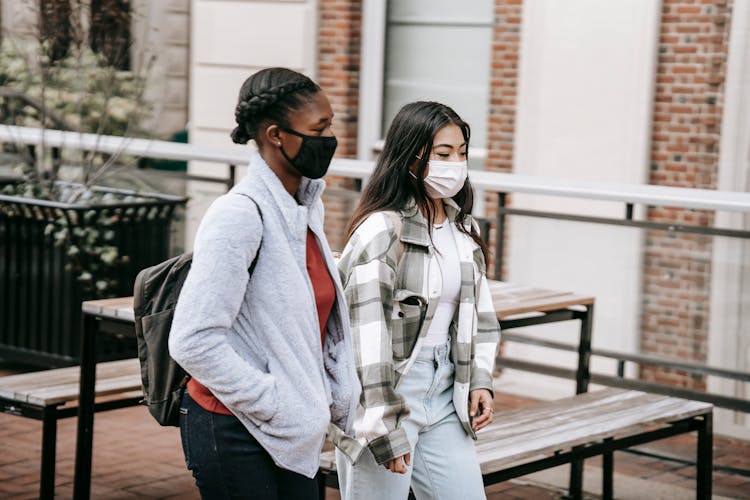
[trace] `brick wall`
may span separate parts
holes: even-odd
[[[488,157],[486,163],[486,170],[510,173],[513,169],[513,151],[514,141],[521,26],[522,0],[495,0],[495,16],[493,30],[493,39],[488,128]],[[486,201],[486,216],[492,218],[496,216],[497,195],[488,193]],[[491,248],[494,252],[495,235],[493,230],[491,236]],[[490,260],[490,274],[494,273],[494,256]]]
[[[652,133],[650,184],[714,189],[716,185],[719,154],[718,150],[732,0],[663,0]],[[660,231],[648,231],[644,247],[641,349],[643,353],[706,362],[709,313],[712,239],[697,235],[675,235]],[[361,16],[361,0],[320,0],[319,81],[328,94],[336,114],[336,131],[340,144],[337,157],[353,157],[356,153],[356,134]],[[488,128],[488,171],[512,172],[523,0],[495,0]],[[332,178],[326,200],[328,234],[334,249],[343,246],[343,229],[355,201],[335,194],[339,188],[351,189],[351,181]],[[672,224],[711,225],[713,214],[705,211],[653,208],[646,214],[649,220]],[[643,379],[701,389],[705,381],[680,372],[646,367],[640,372]],[[496,195],[487,195],[487,217],[495,216]]]
[[[663,4],[653,121],[650,184],[715,189],[719,157],[719,140],[732,0],[664,0]],[[643,353],[703,362],[707,360],[712,238],[698,235],[675,235],[660,231],[649,231],[646,235],[644,254],[641,348]],[[648,211],[649,220],[668,223],[708,226],[712,224],[713,214],[703,211],[654,208]],[[645,367],[640,373],[643,379],[698,389],[705,387],[705,379],[690,376],[682,372]]]
[[[318,62],[318,83],[327,94],[334,111],[334,130],[339,141],[336,158],[356,158],[359,87],[360,41],[361,37],[361,0],[319,0]],[[338,250],[343,249],[345,226],[357,200],[350,195],[354,183],[351,179],[327,177],[328,188],[324,197],[326,209],[326,233],[332,248]]]

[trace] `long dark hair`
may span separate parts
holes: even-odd
[[[235,113],[236,127],[231,134],[233,142],[240,144],[245,144],[251,139],[257,139],[260,128],[267,123],[276,123],[283,127],[289,128],[288,115],[295,110],[300,108],[322,89],[308,77],[298,72],[285,68],[276,67],[263,69],[247,78],[241,87]]]
[[[395,116],[386,135],[383,150],[378,159],[374,171],[367,184],[347,229],[347,239],[349,239],[358,226],[372,213],[380,211],[397,211],[403,209],[413,200],[430,222],[435,209],[434,202],[427,193],[422,179],[428,163],[435,136],[440,129],[451,124],[458,126],[461,130],[468,149],[470,134],[470,128],[453,109],[440,103],[427,101],[418,101],[405,105]],[[486,261],[488,256],[488,248],[473,226],[467,231],[464,226],[465,218],[472,213],[473,205],[473,189],[467,177],[461,190],[452,198],[460,208],[455,222],[459,230],[468,235],[480,246]],[[418,159],[418,166],[414,176],[410,175],[409,167]],[[428,223],[428,230],[431,236],[431,224]]]

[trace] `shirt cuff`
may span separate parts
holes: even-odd
[[[407,437],[406,431],[402,428],[397,429],[386,435],[380,437],[370,442],[368,446],[375,459],[378,464],[382,464],[411,452],[411,447]]]
[[[470,383],[469,391],[471,392],[478,389],[484,389],[488,390],[493,398],[495,396],[494,392],[492,374],[484,375],[476,374],[476,376],[472,376],[472,379]]]

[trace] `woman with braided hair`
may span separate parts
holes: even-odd
[[[333,111],[323,91],[308,77],[286,68],[270,68],[255,73],[242,84],[235,113],[237,125],[231,138],[242,145],[253,139],[258,150],[252,154],[247,175],[228,193],[218,198],[207,211],[196,233],[192,265],[177,303],[169,341],[170,354],[191,376],[181,404],[180,428],[185,459],[203,498],[308,499],[318,498],[316,475],[322,445],[328,429],[334,437],[350,433],[359,393],[346,305],[336,266],[323,231],[323,207],[320,197],[326,183],[320,179],[326,172],[337,145],[332,129]]]

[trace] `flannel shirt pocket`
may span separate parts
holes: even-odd
[[[401,361],[409,358],[413,347],[419,335],[426,311],[426,304],[423,298],[406,290],[399,290],[393,295],[397,300],[394,301],[391,325],[392,329],[391,333],[392,337],[392,349],[394,361]]]

